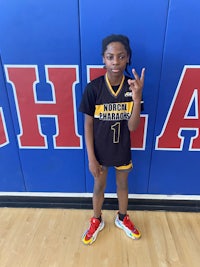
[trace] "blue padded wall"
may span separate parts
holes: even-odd
[[[81,96],[81,86],[79,74],[80,62],[80,45],[79,32],[78,1],[27,1],[23,0],[19,2],[9,0],[1,5],[0,18],[1,31],[0,38],[0,48],[7,82],[6,86],[10,110],[15,129],[15,140],[10,140],[6,148],[17,144],[16,153],[22,169],[26,191],[57,192],[85,192],[83,138],[79,133],[82,129],[82,116],[77,112],[78,102]],[[58,141],[54,141],[59,134],[63,134]],[[13,190],[12,183],[8,191]],[[20,138],[23,132],[24,139]],[[6,123],[10,120],[7,116]],[[9,126],[8,132],[12,131]],[[13,173],[13,180],[16,174]]]
[[[1,1],[0,18],[0,157],[1,161],[0,174],[0,192],[66,192],[85,193],[93,191],[93,179],[88,169],[88,163],[84,140],[83,115],[77,111],[83,91],[88,81],[102,73],[101,41],[107,35],[114,33],[121,33],[129,36],[133,52],[131,68],[135,68],[139,74],[144,66],[146,73],[144,91],[144,110],[141,115],[141,124],[136,133],[132,134],[132,152],[134,169],[129,178],[129,192],[140,194],[200,194],[200,187],[198,166],[200,145],[199,130],[199,106],[200,70],[199,57],[200,37],[198,27],[200,20],[199,16],[200,2],[193,0],[140,0],[96,1],[91,4],[91,0],[61,0],[57,1],[47,0],[42,1],[18,0]],[[106,192],[116,192],[114,169],[110,169]]]
[[[131,193],[148,193],[149,174],[151,162],[152,141],[154,133],[155,122],[161,67],[162,63],[163,49],[168,10],[168,1],[143,1],[139,0],[131,1],[126,1],[125,5],[123,0],[118,0],[116,6],[115,1],[109,1],[103,0],[97,2],[91,12],[91,0],[82,0],[80,3],[80,18],[82,62],[84,66],[95,64],[102,65],[101,46],[101,42],[104,37],[113,33],[122,33],[129,36],[133,54],[132,59],[132,64],[130,70],[134,67],[140,75],[142,67],[146,67],[146,73],[144,93],[144,109],[143,114],[147,116],[148,121],[147,129],[147,133],[145,137],[145,149],[132,150],[134,169],[130,176],[129,188]],[[114,171],[111,170],[110,180],[108,178],[107,191],[111,192],[115,192],[115,184]],[[87,189],[91,192],[93,184],[92,178],[86,166],[87,174],[86,172]],[[86,84],[86,68],[84,67],[82,72],[83,76],[83,85]],[[156,7],[160,12],[155,12]],[[154,14],[153,16],[149,14]]]
[[[0,63],[0,130],[0,163],[1,161],[0,168],[0,191],[24,191],[25,188],[23,174],[21,167],[19,156],[19,153],[14,130],[12,117],[11,116],[4,79],[4,75],[1,60]]]
[[[194,0],[190,1],[170,0],[165,41],[163,51],[163,60],[160,86],[159,90],[158,107],[156,114],[156,124],[154,136],[154,140],[155,146],[152,152],[151,170],[150,174],[149,193],[169,194],[200,194],[200,187],[198,166],[200,159],[200,142],[197,142],[199,138],[199,125],[200,127],[199,115],[200,99],[199,101],[200,80],[199,51],[200,43],[200,36],[198,28],[200,21],[199,13],[200,3]],[[197,140],[193,143],[193,138]]]

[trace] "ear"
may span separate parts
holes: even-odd
[[[127,64],[129,64],[129,61],[130,57],[128,56],[127,60]]]

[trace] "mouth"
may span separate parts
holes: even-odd
[[[119,69],[112,69],[112,72],[117,73],[122,71]]]

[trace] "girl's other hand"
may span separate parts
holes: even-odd
[[[144,84],[145,70],[145,68],[143,68],[141,72],[141,76],[139,78],[139,76],[135,70],[136,69],[132,69],[132,73],[133,73],[135,79],[130,79],[129,78],[128,83],[130,87],[129,89],[132,91],[132,98],[134,102],[140,102],[142,98],[142,92]]]

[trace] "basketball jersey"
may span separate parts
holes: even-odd
[[[130,78],[124,75],[121,83],[115,93],[109,82],[106,75],[97,78],[93,80],[86,86],[79,109],[79,111],[94,117],[94,148],[96,157],[100,164],[106,166],[120,166],[129,164],[131,160],[131,155],[130,132],[128,128],[128,119],[130,118],[133,106],[133,101],[127,80]]]

